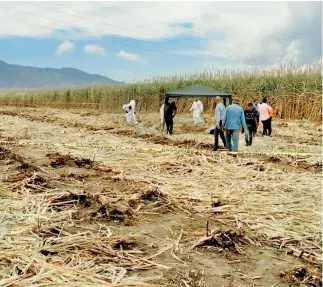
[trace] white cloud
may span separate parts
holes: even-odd
[[[130,53],[125,52],[124,50],[120,50],[118,54],[116,55],[119,57],[127,61],[132,61],[130,62],[137,61],[140,59],[140,56],[136,54]]]
[[[253,2],[254,8],[250,9],[251,12],[245,14],[237,15],[233,23],[229,24],[231,28],[227,30],[227,37],[223,41],[215,40],[211,41],[207,49],[213,51],[215,55],[220,54],[224,54],[229,61],[235,63],[272,65],[288,61],[296,63],[308,63],[312,61],[317,57],[322,56],[322,5],[318,2],[272,2]],[[253,13],[258,12],[258,16]],[[207,51],[203,51],[205,55]],[[243,5],[243,2],[238,3]]]
[[[103,56],[105,56],[105,49],[102,47],[98,45],[87,45],[84,47],[84,51],[87,53],[91,54],[95,54]]]
[[[74,52],[75,48],[75,46],[72,42],[68,41],[65,41],[61,43],[58,47],[56,52],[59,56],[60,55],[64,53],[70,52]]]
[[[232,64],[269,64],[280,63],[287,59],[295,61],[308,63],[322,54],[322,2],[217,2],[181,2],[107,2],[100,2],[69,2],[2,2],[0,12],[0,16],[13,18],[13,20],[1,19],[0,32],[0,37],[13,36],[19,36],[68,38],[72,40],[106,36],[110,35],[151,41],[155,44],[148,45],[153,49],[169,51],[159,41],[162,37],[169,40],[174,39],[182,44],[177,43],[176,47],[204,55],[207,60],[213,56],[222,57]],[[198,39],[194,44],[181,38],[181,36],[201,36],[202,40]],[[37,6],[48,7],[55,10],[48,10]],[[189,23],[192,25],[177,25]]]

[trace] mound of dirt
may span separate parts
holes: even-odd
[[[51,206],[54,210],[59,211],[61,211],[72,207],[75,205],[77,205],[85,207],[90,207],[92,204],[93,199],[89,198],[90,197],[86,194],[76,194],[70,193],[70,194],[62,196],[57,198],[52,201]]]
[[[153,188],[143,193],[140,197],[140,199],[150,201],[156,201],[165,200],[167,197],[167,195],[159,191],[158,188]]]
[[[229,231],[222,232],[215,234],[209,239],[205,240],[205,242],[201,245],[204,246],[211,246],[220,247],[224,249],[228,248],[235,247],[236,243],[240,242],[240,239],[243,237],[235,231],[231,230],[227,230]]]
[[[96,211],[92,213],[92,217],[101,218],[99,219],[104,219],[121,222],[126,221],[127,221],[133,218],[134,213],[126,204],[120,203],[109,203],[104,205],[103,205]]]
[[[274,163],[278,163],[282,161],[281,160],[279,157],[275,156],[272,156],[268,158],[268,162]]]
[[[79,220],[93,221],[94,220],[103,220],[123,222],[123,221],[127,222],[134,218],[134,212],[129,206],[127,202],[123,201],[114,202],[109,198],[101,196],[95,196],[89,195],[85,193],[79,194],[70,193],[70,194],[58,197],[52,201],[51,206],[55,211],[61,211],[77,207],[77,211],[73,214],[73,218]]]
[[[291,270],[283,271],[280,273],[280,277],[287,283],[294,284],[305,284],[309,286],[316,287],[322,287],[322,274],[318,269],[310,270],[305,267],[301,266],[299,267],[295,267],[295,268]]]
[[[248,238],[245,238],[244,234],[238,229],[237,231],[229,229],[230,230],[222,231],[213,231],[212,234],[208,234],[210,232],[208,231],[207,231],[207,235],[201,238],[196,242],[193,245],[190,249],[191,250],[198,246],[203,247],[215,247],[220,250],[218,251],[224,250],[228,250],[235,253],[242,253],[241,250],[240,244],[242,245],[246,245],[250,243],[252,239]],[[208,226],[207,229],[208,230]]]
[[[19,164],[15,167],[19,174],[13,175],[8,177],[5,181],[10,182],[15,182],[23,180],[26,176],[32,176],[33,172],[38,171],[38,167],[34,166],[28,162],[21,156],[3,147],[0,147],[0,160],[7,160],[6,164],[14,164],[12,163]]]
[[[93,165],[93,161],[89,159],[82,158],[78,158],[68,155],[62,155],[58,153],[54,153],[52,154],[47,154],[46,157],[48,157],[50,160],[50,165],[55,168],[62,166],[66,166],[79,167],[86,167],[84,168],[90,167]]]
[[[46,186],[47,185],[47,181],[45,177],[44,177],[39,174],[36,174],[35,172],[35,174],[31,176],[31,177],[27,179],[27,184],[32,185],[42,186]]]

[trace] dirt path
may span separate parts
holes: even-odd
[[[26,146],[3,145],[7,149],[22,158],[4,158],[1,167],[3,176],[0,184],[3,199],[6,203],[1,209],[4,218],[3,225],[9,232],[15,218],[8,215],[8,206],[20,214],[23,210],[36,208],[31,204],[41,199],[35,217],[42,209],[44,217],[41,221],[47,230],[54,227],[76,236],[76,226],[83,232],[107,227],[118,240],[134,236],[133,242],[114,245],[109,241],[111,249],[126,247],[131,251],[123,254],[115,265],[126,270],[126,275],[119,270],[120,281],[104,278],[104,282],[122,282],[135,281],[133,276],[139,272],[139,282],[143,277],[151,278],[149,282],[177,286],[228,286],[231,280],[234,286],[291,286],[292,278],[278,276],[281,272],[302,265],[313,271],[315,265],[307,262],[321,255],[321,178],[320,173],[321,159],[308,157],[303,159],[263,158],[251,155],[234,157],[224,154],[213,157],[162,152],[143,152],[132,150],[108,150],[99,148],[54,146],[53,143],[70,144],[110,145],[128,147],[162,147],[170,145],[200,149],[206,149],[212,145],[212,137],[202,134],[201,129],[191,130],[184,115],[179,118],[183,133],[165,141],[155,129],[153,115],[142,115],[146,133],[140,136],[134,128],[122,127],[121,115],[92,114],[86,111],[67,112],[53,109],[29,109],[21,110],[2,108],[0,112],[0,140],[7,141],[17,140]],[[277,136],[271,139],[257,138],[252,150],[289,151],[320,153],[320,140],[321,130],[313,124],[306,122],[277,123]],[[205,225],[208,220],[210,230],[221,237],[224,232],[242,230],[242,234],[231,238],[234,248],[224,248],[218,241],[187,251],[194,242],[205,235]],[[52,250],[45,251],[48,263],[54,265],[53,257],[61,259],[74,253],[63,254],[51,245]],[[37,222],[24,222],[26,237]],[[27,183],[35,174],[40,176],[41,184]],[[41,242],[45,231],[37,230],[36,242]],[[22,161],[32,168],[17,171],[16,165],[22,165]],[[48,146],[30,147],[30,143],[48,143]],[[90,250],[81,241],[77,250]],[[76,264],[71,258],[74,267],[85,268],[81,261]],[[31,286],[27,278],[22,284],[10,286]],[[64,224],[65,216],[72,216],[72,222]],[[157,195],[145,197],[146,193],[158,190]],[[67,197],[71,194],[86,194],[86,200],[81,196]],[[131,250],[141,250],[134,259]],[[22,195],[24,199],[19,205],[14,204]],[[91,282],[103,280],[98,274]],[[241,151],[246,149],[241,138]],[[104,270],[104,262],[98,262],[99,266]],[[3,274],[8,274],[9,270],[2,268]],[[13,234],[18,231],[17,227],[12,227]],[[34,277],[41,271],[33,270]],[[139,266],[133,270],[134,264]]]

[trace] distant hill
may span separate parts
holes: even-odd
[[[28,89],[49,88],[66,87],[85,86],[97,84],[118,85],[123,83],[100,75],[87,73],[78,69],[70,68],[63,68],[59,69],[49,68],[41,68],[15,65],[6,63],[0,60],[0,89]]]

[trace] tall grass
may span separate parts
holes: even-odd
[[[262,69],[255,69],[236,71],[209,69],[194,74],[176,75],[165,77],[157,77],[121,86],[98,86],[86,88],[36,91],[2,93],[0,97],[0,105],[27,106],[44,106],[60,108],[77,108],[84,107],[105,110],[111,112],[121,111],[123,104],[135,98],[138,112],[158,112],[162,101],[162,93],[198,83],[215,88],[221,91],[237,95],[241,98],[243,106],[255,98],[266,97],[268,101],[277,111],[277,117],[291,119],[306,119],[316,121],[321,121],[322,115],[322,59],[309,66],[285,65]],[[180,112],[187,111],[193,99],[181,99],[176,101]],[[202,99],[207,112],[214,111],[214,99]]]

